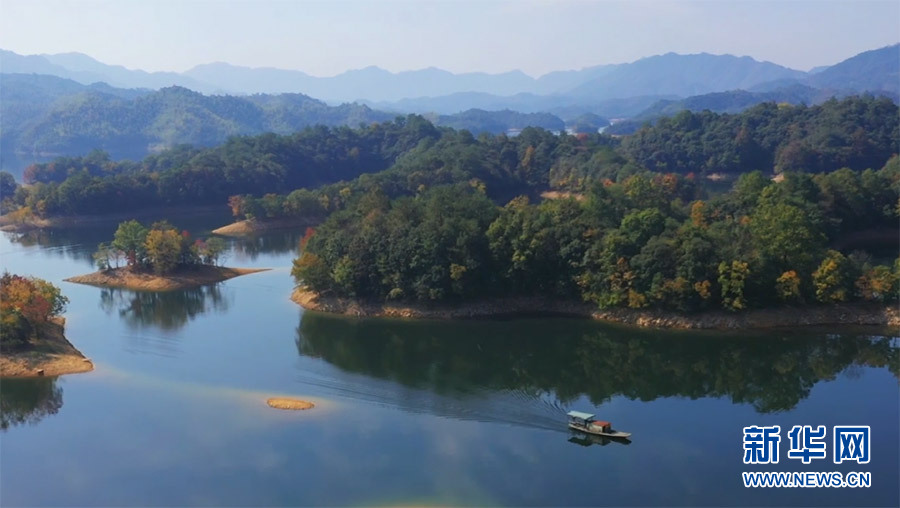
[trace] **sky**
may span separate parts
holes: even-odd
[[[0,48],[23,54],[82,52],[105,63],[152,71],[184,71],[199,64],[221,61],[243,66],[297,69],[320,77],[373,65],[395,72],[436,66],[453,72],[502,72],[518,69],[536,77],[554,70],[578,69],[599,64],[622,63],[665,52],[746,55],[801,70],[837,63],[858,53],[900,42],[900,0],[823,0],[613,1],[522,0],[514,1],[312,1],[171,0],[0,0]]]

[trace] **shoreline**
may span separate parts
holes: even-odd
[[[292,218],[288,219],[281,219],[265,220],[247,219],[235,222],[212,230],[213,234],[224,236],[239,237],[252,235],[265,232],[287,229],[301,228],[305,226],[311,226],[322,221],[319,221],[302,218]]]
[[[627,309],[622,308],[602,310],[591,304],[575,301],[560,301],[537,297],[507,297],[455,305],[428,306],[420,304],[399,304],[358,301],[340,297],[323,297],[304,288],[296,288],[290,299],[307,310],[359,317],[381,317],[442,320],[487,318],[520,315],[552,315],[590,319],[649,328],[731,330],[832,325],[849,325],[900,326],[900,310],[894,306],[858,303],[823,306],[789,307],[750,310],[739,313],[720,311],[710,311],[694,314],[679,314],[667,311]]]
[[[220,205],[184,205],[169,207],[161,206],[145,208],[134,211],[99,214],[67,215],[44,218],[35,217],[23,222],[16,222],[11,219],[8,214],[0,216],[0,231],[6,232],[21,233],[36,230],[97,224],[134,219],[140,220],[160,216],[180,216],[221,212],[225,213],[225,207]]]
[[[44,324],[38,338],[32,341],[31,348],[25,351],[4,351],[0,358],[0,378],[54,377],[61,375],[88,372],[94,369],[93,363],[68,341],[64,334],[64,318],[57,318],[52,321]]]
[[[95,286],[143,291],[167,291],[190,288],[224,281],[235,277],[270,270],[266,268],[234,268],[202,265],[192,268],[179,270],[169,275],[157,275],[150,272],[134,272],[126,268],[119,268],[66,278],[64,281]]]

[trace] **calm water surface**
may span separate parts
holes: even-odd
[[[110,290],[62,282],[65,277],[91,271],[91,252],[114,233],[115,224],[0,239],[0,263],[11,272],[40,276],[60,285],[71,301],[66,313],[68,338],[96,363],[92,373],[37,380],[4,380],[0,386],[0,503],[4,505],[660,505],[898,505],[899,341],[896,332],[875,329],[733,334],[644,331],[565,319],[523,319],[448,323],[349,319],[304,312],[288,299],[293,284],[288,272],[299,236],[285,233],[232,242],[226,265],[273,268],[200,289],[163,293]],[[787,429],[798,424],[837,425],[859,424],[872,426],[872,463],[834,465],[830,458],[807,465],[786,458]],[[872,471],[870,489],[743,489],[740,471]],[[742,426],[782,425],[781,463],[769,467],[742,464]],[[565,412],[571,409],[594,412],[634,435],[631,444],[586,439],[565,429]],[[266,407],[264,400],[271,395],[298,396],[318,403],[309,412],[280,412]],[[200,236],[227,221],[226,217],[169,218]]]

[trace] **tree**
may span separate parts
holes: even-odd
[[[750,228],[756,246],[762,254],[774,263],[778,273],[789,270],[799,270],[803,272],[811,268],[814,259],[825,245],[826,238],[815,219],[816,213],[787,203],[772,203],[763,199],[756,211],[751,217]]]
[[[64,311],[69,299],[62,295],[60,289],[45,280],[33,277],[28,278],[6,272],[0,278],[0,346],[7,346],[18,347],[26,343],[31,336],[45,323],[51,318],[60,314]]]
[[[828,250],[825,257],[813,275],[813,280],[817,300],[826,303],[846,301],[849,296],[850,282],[849,263],[845,256],[836,250]]]
[[[330,288],[333,279],[327,266],[319,256],[305,251],[300,257],[294,260],[293,267],[291,272],[296,281],[306,285],[315,291],[322,292],[326,291]]]
[[[722,262],[718,266],[719,276],[718,281],[721,287],[723,307],[732,311],[743,310],[746,306],[746,301],[744,297],[744,290],[745,282],[749,275],[748,263],[735,260],[730,263]]]
[[[107,270],[111,268],[110,260],[113,256],[114,249],[112,249],[110,245],[106,243],[99,243],[97,251],[93,255],[94,260],[100,270]]]
[[[148,231],[142,224],[135,220],[131,220],[126,222],[120,223],[115,233],[112,247],[121,251],[124,253],[129,267],[134,268],[143,258]]]
[[[799,277],[795,270],[791,270],[785,272],[776,279],[776,292],[780,300],[786,302],[798,302],[802,300],[802,296],[800,288],[801,282]]]
[[[0,200],[2,200],[13,197],[18,187],[18,185],[12,174],[6,171],[0,171]]]
[[[897,279],[891,272],[890,268],[883,265],[879,265],[865,272],[856,280],[855,285],[861,297],[867,301],[892,301],[897,299],[898,295]]]
[[[204,247],[200,250],[200,254],[203,259],[204,263],[208,264],[217,265],[219,259],[222,253],[225,251],[226,247],[224,240],[218,237],[210,237],[203,243]]]
[[[175,229],[153,229],[146,235],[145,248],[148,260],[156,273],[161,274],[169,273],[177,266],[181,252],[181,237]]]

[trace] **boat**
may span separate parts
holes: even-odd
[[[595,415],[577,411],[571,411],[567,413],[569,419],[568,424],[568,428],[589,434],[619,439],[630,439],[631,433],[614,430],[610,422],[595,419]]]

